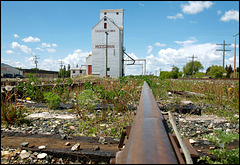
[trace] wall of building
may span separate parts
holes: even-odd
[[[77,68],[71,68],[70,71],[70,77],[73,78],[74,77],[86,75],[86,70],[85,69]]]
[[[101,77],[105,77],[106,75],[106,32],[108,33],[107,52],[108,61],[107,65],[110,70],[111,71],[108,71],[108,76],[117,78],[122,76],[122,66],[123,50],[122,52],[123,44],[123,10],[101,10],[100,16],[101,20],[92,28],[92,73],[93,75],[97,75]],[[107,27],[104,26],[104,24],[107,24]]]
[[[37,77],[44,78],[58,78],[58,73],[37,73]],[[24,76],[25,78],[30,74],[32,74],[28,72],[24,72],[23,74],[23,78]],[[34,74],[35,77],[36,75],[36,73],[32,73]]]
[[[6,74],[11,74],[12,76],[13,77],[18,74],[19,75],[23,75],[23,74],[20,70],[13,67],[9,65],[2,63],[1,64],[1,77],[3,77],[5,73]]]

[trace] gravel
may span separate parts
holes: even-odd
[[[186,138],[191,139],[192,145],[201,145],[201,143],[209,146],[214,147],[212,143],[197,136],[206,133],[213,132],[214,129],[222,129],[223,131],[239,133],[239,123],[231,123],[222,118],[212,115],[190,115],[185,117],[181,114],[175,112],[173,114],[175,118],[176,124],[180,133],[182,138]],[[19,126],[14,125],[10,127],[5,128],[1,127],[1,131],[18,133],[39,134],[49,134],[53,135],[56,134],[60,135],[62,139],[67,139],[74,131],[74,133],[82,135],[82,132],[78,129],[79,125],[79,119],[75,118],[54,118],[33,117],[31,124],[26,124]],[[65,164],[66,161],[60,158],[52,158],[52,156],[45,153],[37,152],[26,151],[22,151],[20,148],[16,149],[8,148],[1,147],[1,152],[2,156],[1,159],[1,163],[20,164]],[[63,111],[58,114],[50,112],[44,113],[50,116],[57,116],[66,115],[66,112]],[[99,137],[99,142],[105,145],[105,137]],[[170,123],[167,119],[168,126],[170,130],[173,130]],[[20,145],[27,146],[29,142],[25,142]],[[72,150],[79,149],[80,143],[79,146],[75,146]],[[92,150],[97,150],[99,149],[96,145]],[[118,137],[113,141],[119,142]],[[107,124],[108,127],[111,128],[111,124]],[[12,155],[10,159],[8,159],[8,155]],[[66,162],[69,163],[80,163],[78,162]],[[91,113],[90,116],[94,116]],[[101,126],[107,126],[102,124]],[[121,117],[121,114],[118,116]]]

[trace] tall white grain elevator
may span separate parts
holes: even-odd
[[[87,58],[87,64],[91,59],[92,67],[87,67],[91,69],[91,74],[97,76],[102,77],[106,77],[106,60],[107,62],[107,77],[111,77],[115,78],[123,76],[123,27],[124,9],[102,9],[100,12],[100,20],[92,29],[92,55]],[[106,58],[106,53],[107,55],[107,61]]]

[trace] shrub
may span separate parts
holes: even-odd
[[[23,106],[20,106],[16,103],[17,93],[12,94],[8,91],[6,96],[5,98],[1,92],[1,123],[12,124],[18,124],[18,125],[28,121],[25,117],[26,115],[24,114],[26,110]],[[15,103],[12,103],[12,97],[14,97],[15,95]]]
[[[57,109],[55,108],[59,107],[61,101],[60,97],[56,94],[51,92],[46,92],[48,93],[44,93],[44,99],[46,100],[48,107],[48,108],[53,109]]]

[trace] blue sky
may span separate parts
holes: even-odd
[[[59,60],[62,60],[66,66],[69,64],[73,67],[77,64],[80,66],[85,63],[85,59],[91,51],[91,29],[97,24],[100,19],[100,9],[124,9],[124,46],[128,54],[137,59],[147,59],[147,73],[159,74],[159,69],[169,71],[176,65],[181,71],[183,66],[191,60],[192,55],[197,56],[196,60],[200,61],[204,67],[204,72],[209,66],[216,65],[222,65],[222,52],[215,49],[223,49],[215,44],[222,44],[224,39],[226,44],[232,44],[225,47],[230,51],[225,53],[225,64],[234,66],[233,58],[234,54],[234,39],[233,35],[239,33],[239,1],[136,1],[1,1],[1,62],[8,64],[15,67],[30,68],[35,68],[33,56],[38,54],[38,68],[42,69],[58,71],[60,67]],[[133,74],[137,75],[142,73],[141,67],[138,65],[126,67],[126,75]],[[237,36],[237,67],[239,64],[239,36]]]

